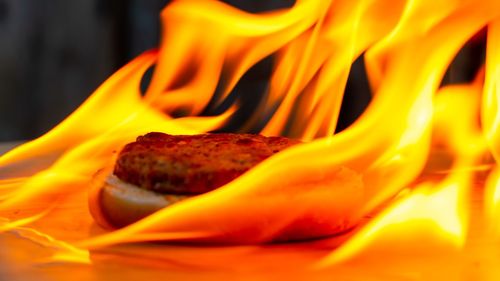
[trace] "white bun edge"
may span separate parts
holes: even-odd
[[[137,221],[157,211],[189,197],[185,195],[166,195],[143,189],[135,185],[122,181],[111,173],[104,171],[100,171],[95,178],[95,185],[89,197],[89,204],[90,210],[93,216],[99,224],[108,228],[117,228],[125,226]]]

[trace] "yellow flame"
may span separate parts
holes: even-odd
[[[484,90],[482,104],[481,119],[484,130],[484,135],[489,146],[491,152],[496,162],[496,166],[490,174],[486,182],[485,195],[484,199],[485,203],[485,211],[488,223],[496,238],[500,236],[500,225],[498,222],[500,215],[500,204],[499,169],[498,164],[500,160],[500,152],[499,148],[500,136],[500,112],[499,108],[500,94],[500,57],[498,53],[498,49],[500,45],[500,18],[496,17],[488,26],[485,73]]]
[[[499,220],[500,216],[500,172],[497,166],[490,174],[486,182],[485,190],[485,194],[484,203],[485,201],[486,214],[488,221],[490,229],[497,238],[500,238],[500,224]]]
[[[121,147],[139,135],[152,131],[160,131],[172,134],[197,134],[221,129],[239,111],[237,102],[217,116],[200,116],[210,103],[219,106],[224,103],[242,76],[259,61],[270,55],[276,55],[268,92],[242,130],[263,125],[262,133],[266,135],[287,135],[307,141],[270,158],[232,182],[212,192],[194,197],[164,209],[130,226],[81,241],[78,245],[85,248],[95,248],[120,243],[156,240],[179,241],[192,240],[213,242],[262,243],[285,237],[290,239],[343,231],[357,224],[361,218],[417,179],[427,161],[428,154],[440,146],[444,147],[443,157],[454,158],[451,175],[437,184],[427,182],[388,210],[325,261],[329,264],[352,257],[373,245],[389,245],[385,237],[414,239],[421,232],[432,237],[425,242],[443,240],[454,247],[463,246],[467,223],[463,199],[476,165],[484,165],[481,159],[486,151],[485,134],[491,150],[498,160],[498,106],[497,75],[500,2],[492,0],[483,0],[480,5],[473,0],[344,1],[300,0],[288,9],[258,14],[247,13],[217,1],[186,0],[173,2],[162,11],[162,40],[158,50],[144,53],[113,75],[74,113],[46,135],[13,150],[0,158],[0,168],[16,170],[18,179],[0,181],[1,199],[0,212],[4,213],[38,204],[40,212],[11,223],[12,227],[36,220],[71,195],[87,191],[98,170],[110,170]],[[473,84],[439,88],[447,68],[462,46],[477,32],[488,25],[488,50],[482,106],[483,111],[479,113],[482,82],[479,76]],[[364,114],[347,130],[334,135],[344,91],[352,63],[363,53],[374,98]],[[487,199],[493,211],[498,206],[496,177],[493,173]],[[143,97],[139,88],[145,72],[154,67],[153,77]],[[98,213],[99,189],[91,190],[90,202]],[[80,249],[75,249],[76,255],[63,253],[58,258],[81,260]],[[481,113],[483,125],[482,129],[476,119]],[[32,168],[19,169],[28,163]]]
[[[139,57],[114,75],[89,98],[76,112],[47,134],[36,140],[21,146],[4,155],[0,160],[0,166],[4,166],[38,156],[42,153],[49,153],[64,150],[63,154],[47,169],[42,169],[29,178],[10,194],[4,195],[5,199],[0,206],[2,210],[33,204],[32,200],[36,197],[50,203],[61,196],[65,196],[80,190],[84,190],[97,170],[107,165],[110,160],[119,148],[139,135],[152,131],[163,131],[172,133],[189,134],[204,132],[221,126],[234,110],[220,116],[197,118],[183,118],[173,121],[168,115],[152,110],[140,99],[139,84],[143,74],[154,62],[156,58],[156,52],[149,52]]]
[[[499,85],[500,77],[500,56],[498,53],[498,49],[500,46],[500,19],[496,19],[488,25],[487,49],[486,72],[484,86],[484,92],[482,116],[482,121],[486,137],[490,145],[490,148],[497,162],[500,161],[500,153],[498,144],[500,141],[500,113],[499,109],[500,93]]]
[[[42,260],[37,261],[40,263],[61,262],[68,262],[82,264],[91,264],[90,255],[88,250],[84,250],[77,247],[69,243],[59,240],[55,239],[51,236],[36,230],[36,229],[25,227],[16,227],[9,230],[14,233],[20,237],[27,239],[39,245],[50,249],[54,251],[52,256]]]
[[[431,183],[424,183],[420,185],[408,196],[387,209],[347,242],[322,261],[320,266],[326,266],[346,261],[360,254],[371,255],[370,250],[375,250],[375,256],[388,255],[398,253],[411,253],[415,255],[425,253],[432,254],[436,251],[431,247],[442,246],[450,246],[454,249],[461,249],[465,242],[467,223],[467,218],[463,212],[464,208],[464,188],[467,188],[470,182],[454,178],[446,181],[437,186]]]
[[[368,257],[408,254],[420,255],[424,254],[431,255],[439,250],[459,250],[463,248],[466,240],[469,207],[466,201],[473,183],[472,181],[476,166],[481,163],[483,156],[486,151],[486,144],[478,123],[480,95],[481,88],[476,81],[469,85],[460,85],[445,87],[439,90],[434,100],[435,108],[433,119],[434,125],[433,142],[437,149],[448,149],[450,154],[453,158],[453,164],[444,179],[439,179],[439,183],[431,182],[425,182],[419,185],[405,198],[391,206],[357,233],[346,243],[321,262],[319,266],[327,266],[351,260],[359,256]],[[443,153],[440,157],[447,157]]]

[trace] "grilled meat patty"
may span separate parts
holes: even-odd
[[[121,180],[144,189],[166,194],[179,194],[192,195],[204,193],[222,186],[231,181],[271,155],[298,143],[298,141],[282,137],[268,137],[251,134],[235,134],[227,133],[219,134],[183,135],[171,135],[154,132],[138,137],[136,141],[125,146],[119,155],[113,173]]]

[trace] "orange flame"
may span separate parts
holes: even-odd
[[[407,196],[388,208],[368,225],[362,229],[352,238],[320,263],[322,267],[337,263],[354,260],[358,257],[372,259],[382,256],[398,257],[410,254],[416,256],[432,256],[440,253],[452,251],[457,253],[464,248],[466,242],[469,211],[468,197],[472,192],[474,174],[477,166],[483,163],[486,150],[486,143],[478,122],[481,87],[477,79],[474,83],[467,85],[461,85],[445,87],[439,90],[435,99],[433,143],[436,149],[447,151],[439,157],[452,157],[452,166],[444,179],[438,179],[438,183],[434,181],[427,181],[415,187]],[[492,175],[490,186],[498,179]],[[441,161],[432,158],[428,164],[433,165],[432,161]]]
[[[354,237],[324,260],[322,262],[322,266],[349,260],[361,251],[365,251],[363,257],[372,257],[405,255],[409,253],[416,255],[434,254],[440,250],[451,246],[454,249],[461,249],[465,243],[467,222],[466,216],[462,213],[464,209],[463,202],[463,189],[468,187],[469,182],[457,177],[449,180],[436,187],[431,183],[422,184],[406,198],[392,206],[363,229]]]
[[[352,228],[366,215],[417,180],[423,169],[449,156],[453,164],[448,176],[420,184],[403,199],[391,206],[324,261],[322,265],[331,265],[386,246],[396,251],[419,251],[414,247],[395,247],[394,239],[405,245],[413,241],[461,249],[466,241],[469,208],[464,199],[470,190],[477,167],[484,164],[489,150],[498,162],[499,121],[497,84],[499,63],[498,49],[500,5],[497,1],[446,0],[402,1],[385,0],[342,1],[300,0],[288,9],[259,14],[250,14],[216,1],[187,0],[175,1],[164,9],[161,15],[163,30],[160,50],[146,52],[115,73],[73,114],[44,136],[14,149],[0,158],[0,167],[12,178],[0,181],[0,211],[11,219],[0,225],[0,230],[20,229],[25,225],[50,218],[50,213],[67,202],[89,196],[96,217],[106,220],[99,212],[99,189],[90,189],[113,165],[118,150],[139,135],[152,131],[160,131],[172,134],[195,134],[223,129],[239,109],[239,102],[223,107],[241,77],[255,64],[266,57],[277,54],[267,95],[240,131],[256,127],[269,117],[261,132],[266,135],[286,135],[307,141],[268,159],[224,187],[176,204],[122,229],[76,239],[71,245],[57,243],[62,250],[58,259],[88,262],[88,252],[73,247],[88,249],[123,243],[157,240],[168,241],[200,241],[242,243],[264,243],[280,238],[314,237],[323,233],[315,224],[335,232]],[[439,88],[446,70],[460,49],[471,37],[488,25],[488,47],[484,84],[481,75],[471,84]],[[351,127],[334,136],[345,87],[352,63],[363,53],[374,98],[364,114]],[[489,181],[486,202],[492,220],[499,215],[500,197],[498,173],[493,173]],[[145,72],[154,66],[153,77],[143,97],[139,86]],[[226,110],[216,116],[201,116],[212,105]],[[19,217],[13,215],[15,210],[26,210]],[[428,160],[429,153],[437,158]],[[184,117],[176,117],[180,111]]]

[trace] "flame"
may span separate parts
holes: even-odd
[[[435,254],[440,249],[450,247],[454,249],[461,249],[465,243],[467,222],[467,215],[463,214],[464,206],[463,189],[468,187],[469,182],[457,176],[446,181],[437,186],[429,182],[421,184],[407,197],[396,203],[360,231],[356,235],[340,248],[335,251],[321,262],[321,267],[346,261],[355,257],[361,251],[365,252],[363,257],[373,257],[401,255],[410,253],[414,255]]]
[[[444,252],[454,252],[459,253],[464,247],[466,243],[470,208],[467,197],[472,193],[473,181],[476,166],[483,163],[484,155],[488,149],[478,121],[481,87],[479,78],[472,83],[468,85],[458,85],[441,88],[434,99],[435,107],[433,122],[434,133],[433,138],[434,149],[446,151],[440,157],[452,157],[450,172],[438,179],[424,182],[415,187],[403,198],[387,209],[357,233],[347,242],[320,263],[320,267],[351,261],[360,257],[373,259],[380,256],[403,256],[409,254],[420,256],[431,256]],[[497,179],[493,173],[490,179],[490,185],[494,185]]]
[[[146,52],[129,63],[103,83],[79,109],[48,133],[7,153],[0,158],[0,168],[7,178],[0,181],[0,213],[9,219],[0,225],[0,230],[16,231],[50,220],[52,213],[63,205],[79,202],[89,222],[91,217],[81,202],[88,194],[98,220],[106,221],[99,209],[99,182],[112,168],[119,149],[138,136],[154,130],[174,134],[195,134],[221,130],[237,116],[242,98],[232,99],[233,91],[244,74],[259,61],[274,54],[274,68],[267,91],[253,114],[236,131],[258,130],[265,135],[284,135],[300,139],[306,142],[273,156],[232,182],[216,190],[178,203],[124,228],[93,235],[81,235],[70,243],[49,239],[61,251],[54,259],[89,263],[87,250],[123,243],[150,241],[192,241],[242,243],[263,243],[282,238],[294,239],[349,230],[384,203],[390,206],[320,263],[324,267],[389,248],[392,254],[423,251],[434,252],[432,245],[459,252],[467,242],[470,206],[465,202],[479,170],[486,171],[497,164],[488,160],[490,152],[498,162],[499,120],[497,87],[499,62],[498,49],[500,6],[499,1],[445,0],[400,1],[388,0],[337,1],[299,0],[291,8],[251,15],[219,1],[175,0],[162,11],[162,39],[159,49]],[[351,64],[363,54],[373,98],[365,113],[346,130],[334,135]],[[487,63],[473,83],[441,87],[441,82],[454,57],[469,39],[487,25],[488,31]],[[499,215],[500,198],[498,170],[489,176],[485,201],[490,223]],[[144,94],[140,85],[148,69],[155,70]],[[408,190],[407,196],[390,201],[402,190]],[[36,228],[32,228],[39,237],[46,237]],[[417,242],[427,247],[412,247]]]
[[[486,65],[486,72],[484,86],[483,109],[481,116],[485,132],[486,140],[489,145],[490,150],[497,163],[500,161],[500,152],[498,149],[498,145],[500,133],[500,112],[498,107],[500,90],[498,90],[499,70],[499,57],[496,51],[499,43],[500,31],[499,26],[500,22],[498,18],[489,25],[488,32],[487,56]],[[500,181],[498,167],[497,165],[488,178],[486,183],[485,200],[486,213],[492,230],[497,237],[500,237],[500,225],[497,220],[500,214]]]
[[[500,34],[499,26],[500,22],[499,19],[495,19],[488,27],[488,35],[487,52],[486,69],[483,104],[482,119],[487,140],[490,145],[491,151],[497,161],[499,161],[500,157],[498,146],[499,135],[500,115],[498,107],[500,90],[499,92],[497,83],[498,84],[500,72],[500,58],[496,51],[498,49]]]
[[[491,173],[488,178],[486,182],[485,193],[485,201],[486,213],[488,220],[490,223],[490,229],[496,237],[500,237],[500,223],[498,223],[498,218],[500,214],[500,172],[497,166]]]

